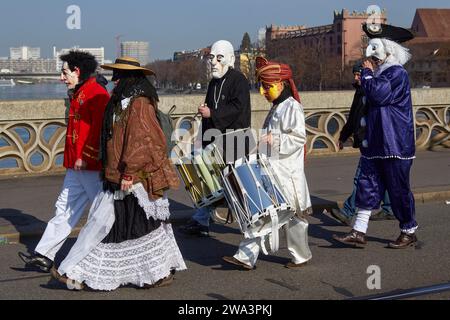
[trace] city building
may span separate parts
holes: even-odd
[[[74,47],[69,49],[62,49],[59,51],[57,51],[56,47],[53,48],[53,52],[54,58],[56,61],[56,66],[55,70],[58,72],[61,70],[63,62],[58,58],[62,55],[69,53],[69,51],[74,50],[88,52],[92,54],[96,59],[100,66],[101,65],[105,63],[105,52],[104,47],[98,48],[81,48],[77,46]]]
[[[249,82],[249,83],[252,88],[256,87],[256,81],[255,77],[256,67],[256,57],[260,56],[265,57],[265,53],[264,48],[258,47],[260,48],[252,48],[246,52],[240,51],[235,52],[236,59],[235,68],[243,73]]]
[[[19,59],[15,60],[11,59],[3,60],[5,59],[0,59],[0,70],[7,70],[11,73],[55,73],[56,67],[56,59],[53,58],[49,59],[38,58],[40,59],[33,59],[25,60]]]
[[[10,59],[13,60],[23,60],[40,59],[41,55],[40,48],[33,48],[25,46],[21,46],[23,47],[10,48]]]
[[[411,78],[411,85],[414,87],[446,87],[450,86],[450,9],[435,9],[429,8],[425,9],[417,9],[411,28],[417,37],[405,44],[410,50],[413,56],[412,59],[406,66]]]
[[[302,50],[315,48],[328,57],[338,58],[341,63],[341,68],[361,58],[367,43],[367,38],[361,27],[368,19],[369,15],[365,12],[361,13],[356,11],[350,12],[344,8],[341,12],[335,11],[332,24],[313,27],[307,27],[303,25],[293,26],[276,26],[272,25],[266,28],[266,48],[267,56],[272,59],[294,55]],[[385,11],[381,12],[380,23],[387,23]]]
[[[149,44],[148,42],[136,41],[128,41],[126,42],[122,42],[121,45],[121,56],[126,56],[138,59],[141,64],[141,65],[145,65],[149,63],[150,59],[149,52]]]
[[[202,60],[206,58],[210,53],[211,51],[211,47],[207,47],[209,48],[197,49],[198,50],[183,51],[175,52],[173,57],[173,61],[182,61],[196,59]]]

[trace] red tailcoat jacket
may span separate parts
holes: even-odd
[[[103,117],[105,109],[110,97],[108,93],[101,85],[97,83],[96,78],[92,77],[83,84],[73,96],[70,102],[70,107],[66,139],[64,158],[64,167],[68,169],[73,169],[75,164],[78,159],[84,160],[87,164],[85,170],[94,171],[100,171],[102,166],[99,160],[100,137],[103,121]]]

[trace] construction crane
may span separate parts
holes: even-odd
[[[115,38],[116,42],[116,46],[117,50],[116,55],[117,58],[121,56],[120,39],[125,36],[123,35],[117,35]]]

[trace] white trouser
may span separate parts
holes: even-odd
[[[80,171],[68,170],[66,174],[62,190],[56,203],[56,210],[55,217],[49,222],[41,239],[35,250],[38,253],[54,261],[55,256],[71,233],[73,229],[78,223],[88,203],[93,202],[97,194],[102,188],[102,184],[99,172],[95,171]]]
[[[309,224],[306,220],[295,217],[291,221],[282,228],[286,231],[287,247],[290,253],[293,257],[293,263],[297,264],[304,263],[310,260],[313,257],[308,244],[308,228]],[[248,239],[242,241],[237,252],[233,257],[252,267],[254,267],[261,249],[260,238]]]

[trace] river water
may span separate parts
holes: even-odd
[[[40,83],[39,84],[25,85],[18,84],[12,87],[0,87],[0,100],[31,100],[54,99],[64,99],[67,95],[67,89],[64,83]]]

